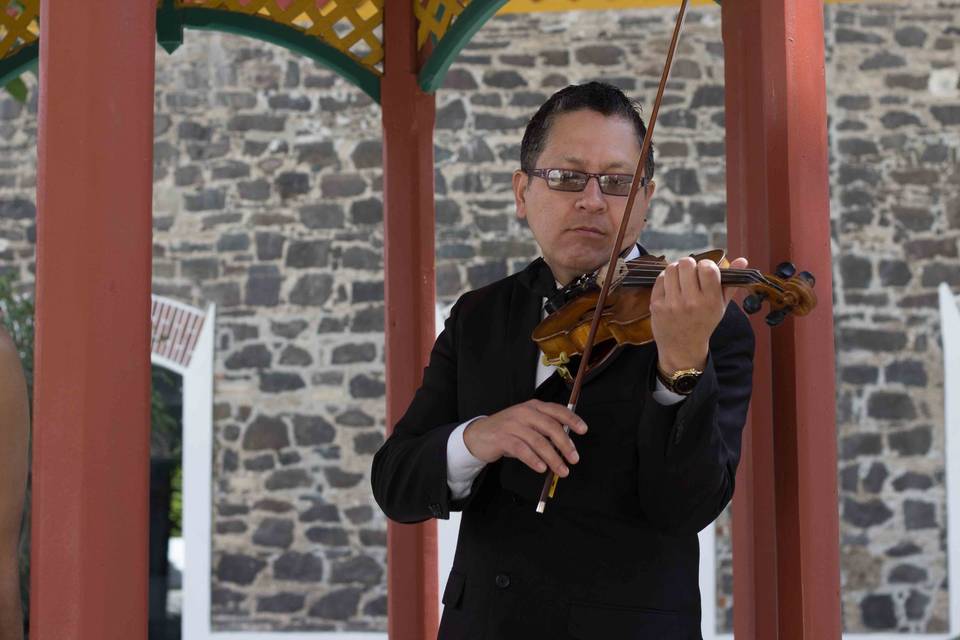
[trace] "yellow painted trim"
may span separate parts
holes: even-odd
[[[510,0],[497,14],[523,13],[556,12],[583,10],[635,9],[646,8],[679,7],[679,0]],[[690,0],[690,6],[701,6],[710,5],[719,7],[714,0]],[[869,0],[824,0],[826,4],[842,4],[861,3]]]

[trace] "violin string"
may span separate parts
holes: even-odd
[[[768,281],[763,275],[758,272],[745,271],[736,273],[731,272],[734,270],[726,270],[722,272],[722,284],[727,285],[744,285],[761,283],[766,285],[780,293],[785,293],[784,288],[774,282]],[[662,270],[647,271],[637,270],[631,270],[628,275],[624,277],[622,284],[629,285],[653,285]]]

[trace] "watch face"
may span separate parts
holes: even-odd
[[[699,378],[699,375],[693,374],[687,374],[679,376],[674,382],[673,385],[677,393],[684,395],[690,394],[693,390]]]

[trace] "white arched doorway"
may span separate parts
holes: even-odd
[[[210,626],[210,589],[212,434],[213,367],[215,308],[211,303],[205,311],[167,298],[152,296],[151,325],[151,363],[182,376],[183,409],[182,414],[182,458],[183,480],[182,524],[184,554],[183,563],[183,599],[181,629],[183,638],[207,638]]]

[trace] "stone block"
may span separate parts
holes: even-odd
[[[343,227],[345,219],[343,208],[339,204],[333,203],[324,203],[316,205],[307,205],[299,209],[300,220],[303,225],[310,229],[338,229]]]
[[[501,89],[515,89],[519,87],[527,86],[526,80],[518,72],[511,70],[489,70],[483,74],[483,83],[490,87]]]
[[[320,274],[308,274],[300,277],[290,293],[289,298],[291,304],[305,306],[322,306],[329,298],[332,292],[333,278],[331,274],[324,273]]]
[[[295,366],[308,366],[313,363],[313,359],[309,352],[293,345],[287,345],[282,352],[278,362],[280,365]]]
[[[846,327],[840,327],[837,345],[841,351],[860,350],[882,352],[891,352],[903,350],[907,344],[906,335],[902,332],[889,330]]]
[[[907,258],[911,260],[922,260],[940,256],[945,257],[953,258],[957,257],[957,238],[948,236],[939,238],[923,238],[905,241],[903,244],[904,252]]]
[[[920,490],[925,490],[930,489],[933,485],[933,480],[927,475],[909,471],[894,479],[892,483],[893,488],[897,491]]]
[[[356,615],[359,603],[363,590],[359,588],[349,587],[332,591],[319,599],[309,608],[308,616],[333,620],[346,620]]]
[[[233,370],[249,368],[270,368],[272,360],[271,353],[264,344],[253,344],[245,346],[241,349],[231,354],[226,360],[224,366],[228,369]]]
[[[379,398],[384,396],[385,392],[385,386],[382,381],[365,374],[360,374],[350,379],[349,387],[351,396],[355,398]]]
[[[897,619],[895,611],[893,599],[890,595],[882,594],[873,594],[865,597],[860,603],[860,608],[861,618],[864,626],[871,630],[892,630],[897,628]]]
[[[580,47],[575,52],[575,57],[578,63],[582,65],[591,65],[608,66],[617,65],[621,63],[624,57],[624,51],[620,47],[609,45],[600,44]]]
[[[847,255],[840,256],[840,271],[843,287],[848,288],[861,289],[870,287],[872,278],[872,265],[868,259],[853,255]]]
[[[861,456],[878,455],[882,453],[882,439],[880,434],[872,433],[855,433],[843,438],[840,442],[840,457],[844,460],[851,460]]]
[[[894,73],[885,76],[885,83],[886,87],[896,90],[904,90],[912,92],[921,91],[925,90],[929,83],[929,74],[924,74],[920,75],[905,73]]]
[[[339,198],[356,196],[364,193],[367,188],[367,184],[362,176],[355,174],[324,174],[321,180],[321,192],[324,198]]]
[[[379,585],[383,578],[384,572],[379,562],[369,556],[359,555],[333,564],[331,572],[330,582],[334,584],[342,584],[359,583],[369,587]]]
[[[867,71],[888,69],[901,67],[906,65],[906,59],[903,57],[884,50],[865,59],[859,66],[860,71]]]
[[[198,192],[190,194],[184,194],[184,206],[187,211],[199,211],[222,210],[225,206],[226,197],[224,189],[204,189]]]
[[[954,264],[939,262],[934,262],[924,266],[921,278],[921,284],[925,287],[937,287],[942,283],[946,283],[952,287],[960,286],[960,264]],[[954,250],[956,247],[956,239],[953,240]]]
[[[275,579],[297,582],[319,583],[323,580],[324,572],[324,563],[321,557],[310,553],[302,553],[294,551],[287,551],[273,562],[273,574]]]
[[[323,469],[324,474],[327,486],[336,489],[344,489],[354,487],[358,485],[364,478],[364,473],[358,473],[348,472],[335,467],[328,467]]]
[[[259,390],[266,393],[279,393],[298,390],[306,386],[302,378],[299,374],[286,372],[271,372],[261,371],[259,375]]]
[[[236,114],[229,119],[227,125],[227,129],[231,131],[246,132],[251,131],[274,132],[280,132],[284,131],[286,121],[286,117],[264,114]]]
[[[273,472],[267,479],[264,486],[270,491],[305,487],[311,486],[312,482],[310,475],[305,471],[301,469],[282,469]]]
[[[453,67],[447,73],[443,81],[442,88],[446,90],[459,91],[467,91],[477,89],[478,85],[472,73],[468,68],[460,67]]]
[[[310,189],[310,182],[309,177],[306,173],[298,172],[284,172],[278,175],[274,183],[277,191],[282,199],[286,199],[309,193]]]
[[[279,299],[279,290],[283,279],[275,265],[255,265],[250,268],[247,281],[245,294],[246,304],[252,306],[277,306]]]
[[[382,434],[378,432],[371,432],[359,434],[354,437],[354,449],[357,454],[362,455],[367,455],[374,454],[384,442],[384,438]]]
[[[321,416],[296,415],[293,419],[294,433],[296,444],[300,446],[315,446],[332,443],[336,434],[334,427]]]
[[[288,548],[293,540],[293,533],[294,523],[290,519],[269,517],[262,520],[254,534],[252,539],[254,544],[271,547],[282,548]]]
[[[384,327],[384,310],[382,305],[378,305],[356,310],[350,324],[350,331],[356,333],[383,333]]]
[[[847,383],[859,385],[872,384],[878,382],[879,372],[878,367],[867,365],[852,365],[842,367],[841,372],[841,380]]]
[[[915,26],[908,26],[896,30],[895,35],[895,39],[900,46],[913,48],[918,47],[923,47],[927,41],[928,35],[923,29]]]
[[[332,364],[349,364],[359,362],[372,362],[376,357],[376,346],[372,343],[350,343],[335,347],[332,352],[331,359]]]
[[[305,602],[305,596],[301,594],[282,592],[274,595],[257,597],[257,613],[281,613],[290,614],[299,612],[303,609]]]
[[[916,360],[900,360],[892,363],[885,368],[885,377],[888,382],[898,382],[910,386],[915,386],[926,387],[928,380],[924,363]]]
[[[329,253],[330,245],[329,241],[323,240],[315,241],[295,241],[291,243],[288,249],[285,263],[287,267],[298,268],[311,268],[327,266],[329,259]]]
[[[349,538],[347,532],[343,529],[339,527],[318,527],[312,527],[306,530],[305,535],[307,539],[318,544],[328,547],[349,546]]]
[[[874,33],[861,31],[847,28],[837,28],[834,33],[835,39],[838,44],[880,44],[884,42],[884,38]]]
[[[679,168],[666,171],[663,178],[665,186],[675,195],[693,195],[701,192],[701,188],[697,171],[694,169]]]
[[[933,115],[942,126],[953,126],[960,125],[960,104],[954,105],[933,106],[930,110]]]
[[[911,590],[904,604],[905,613],[908,620],[918,621],[924,618],[928,607],[931,601],[928,596],[915,590]]]
[[[885,466],[881,462],[876,462],[871,465],[869,470],[862,480],[862,485],[865,491],[876,494],[881,492],[885,481],[889,475]]]
[[[870,417],[882,420],[908,421],[916,418],[916,412],[911,395],[895,391],[883,391],[879,390],[871,393],[867,401],[867,413]]]
[[[925,455],[929,452],[932,441],[931,427],[925,426],[898,432],[891,433],[888,438],[890,448],[902,456],[921,455]]]
[[[725,90],[723,85],[703,85],[698,87],[695,91],[690,105],[692,109],[705,108],[724,107],[725,103]]]
[[[901,111],[890,111],[882,116],[881,121],[886,129],[896,129],[909,126],[922,126],[923,122],[917,116],[912,113]]]
[[[250,239],[248,234],[244,233],[227,233],[218,238],[216,246],[216,250],[223,253],[248,250],[250,246]]]
[[[264,561],[242,554],[223,553],[218,559],[216,571],[216,576],[219,581],[243,585],[251,585],[261,571],[266,565]]]
[[[247,458],[244,462],[243,466],[245,470],[259,472],[273,470],[276,466],[275,455],[268,453]]]
[[[466,113],[462,100],[456,99],[436,110],[435,129],[440,130],[450,130],[457,131],[463,128],[466,121]]]
[[[913,530],[935,528],[938,526],[936,520],[936,509],[934,504],[919,500],[904,500],[903,509],[905,526],[908,531]]]
[[[927,581],[928,575],[926,569],[909,564],[901,564],[894,567],[890,572],[888,578],[891,583],[898,584],[896,583],[914,584]]]
[[[882,500],[876,498],[861,502],[850,498],[844,498],[842,513],[843,520],[857,527],[866,528],[884,523],[892,517],[893,513]]]
[[[308,112],[311,108],[311,100],[306,96],[297,96],[286,94],[276,94],[268,97],[268,105],[272,110],[283,111],[283,110]]]
[[[363,411],[359,409],[348,409],[336,417],[335,421],[338,425],[350,427],[369,427],[375,424],[374,418]]]
[[[247,527],[246,523],[240,520],[229,520],[227,521],[219,521],[216,523],[215,530],[218,535],[226,535],[241,534],[247,532]]]
[[[318,171],[325,168],[339,168],[340,164],[339,156],[332,142],[327,141],[300,144],[295,147],[298,164],[308,164],[314,172]]]

